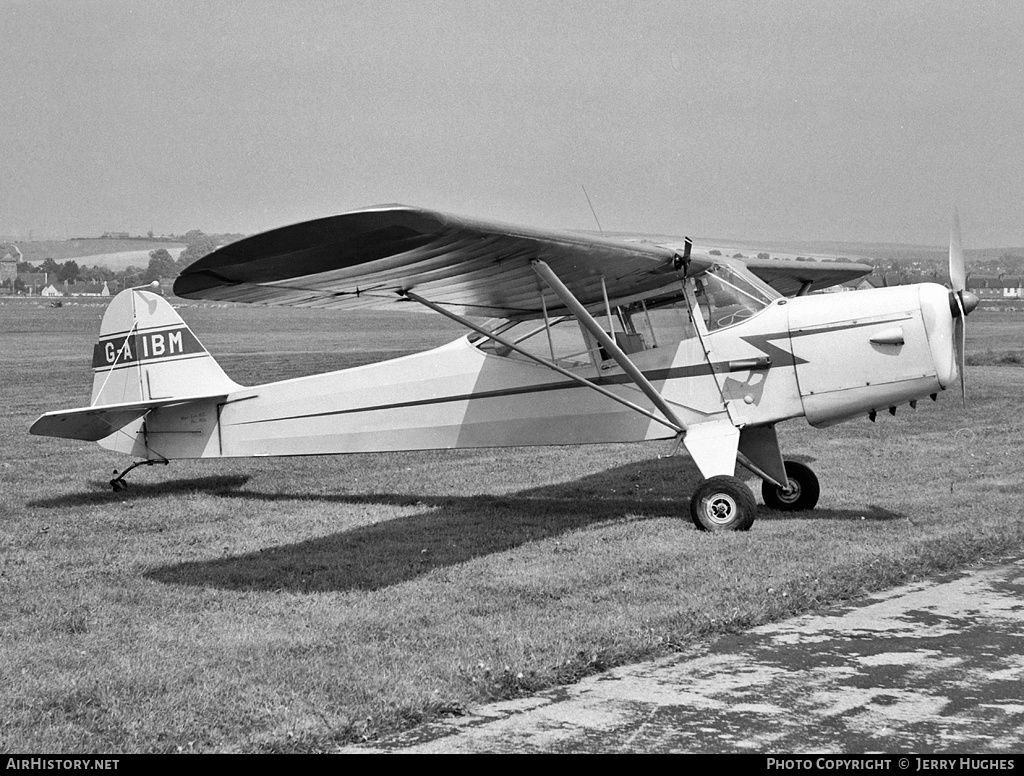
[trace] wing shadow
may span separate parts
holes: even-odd
[[[413,579],[427,572],[611,520],[677,517],[690,527],[686,501],[677,497],[700,480],[699,473],[687,459],[677,458],[617,467],[573,482],[525,490],[505,496],[432,497],[401,494],[330,494],[311,497],[322,502],[348,504],[386,504],[401,507],[418,506],[429,512],[397,518],[298,543],[274,547],[238,556],[183,563],[154,569],[145,576],[167,584],[217,587],[227,589],[314,592],[379,589]],[[294,500],[294,495],[225,490],[220,494],[229,498],[261,499],[267,501]]]
[[[239,590],[322,592],[380,589],[419,577],[427,572],[609,521],[679,518],[682,530],[692,530],[686,497],[702,479],[689,457],[680,457],[629,463],[565,483],[525,489],[509,495],[435,496],[390,493],[302,495],[304,499],[341,504],[384,504],[396,507],[420,507],[417,513],[306,541],[269,548],[237,556],[182,563],[153,569],[146,576],[162,583]],[[251,478],[247,475],[222,475],[147,483],[133,482],[127,494],[103,490],[32,501],[27,506],[49,508],[102,504],[125,499],[154,499],[170,495],[202,492],[222,497],[273,502],[294,500],[296,495],[242,490]],[[905,517],[877,506],[859,510],[819,510],[793,513],[775,512],[760,506],[758,520],[893,520]]]
[[[758,514],[758,520],[784,519],[813,520],[831,520],[886,522],[904,519],[908,519],[906,514],[892,511],[878,505],[870,505],[858,510],[838,509],[816,509],[807,511],[787,512],[771,510],[760,504]]]
[[[567,483],[527,489],[505,496],[478,495],[450,497],[386,493],[370,494],[329,494],[303,497],[335,504],[383,504],[399,507],[421,507],[417,514],[400,517],[310,540],[268,548],[238,556],[188,562],[152,569],[146,577],[167,584],[209,587],[245,591],[333,592],[353,590],[372,591],[408,581],[425,573],[609,521],[679,518],[681,530],[692,530],[685,496],[700,482],[700,474],[688,458],[679,457],[622,465]],[[904,517],[876,506],[866,510],[819,510],[795,513],[774,512],[761,507],[758,519],[819,520],[892,520]],[[268,503],[294,500],[294,494],[266,493],[238,490],[233,478],[210,478],[209,487],[223,497],[263,500]]]

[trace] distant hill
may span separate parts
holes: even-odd
[[[131,266],[146,268],[150,259],[149,255],[156,248],[89,255],[80,257],[72,257],[82,267],[101,266],[116,271],[121,271]],[[176,260],[186,247],[179,244],[165,244],[160,246],[168,251],[172,258]]]
[[[740,252],[747,256],[755,256],[760,252],[766,252],[777,258],[800,256],[822,259],[862,261],[873,263],[896,260],[906,262],[937,263],[944,265],[948,260],[948,246],[927,246],[884,243],[787,241],[783,240],[753,240],[738,238],[706,237],[692,236],[695,245],[717,248],[730,255],[734,252]],[[1007,256],[1012,257],[1008,263],[1024,266],[1024,247],[1014,247],[973,249],[965,247],[965,258],[968,263],[997,261]],[[611,237],[648,239],[654,241],[682,241],[682,237],[665,235],[642,235],[608,232],[606,236]],[[598,234],[587,229],[586,234]]]
[[[812,242],[769,240],[762,241],[733,238],[694,237],[694,242],[700,246],[720,248],[727,256],[739,251],[746,256],[754,256],[760,252],[766,252],[776,258],[812,257],[818,259],[860,261],[877,264],[896,260],[905,263],[916,262],[944,266],[948,259],[948,247],[941,247],[878,243]],[[175,260],[187,246],[184,242],[170,242],[164,239],[131,239],[82,238],[62,241],[54,240],[44,241],[16,242],[26,261],[38,265],[49,257],[60,263],[72,259],[84,267],[99,265],[120,272],[132,265],[145,268],[148,264],[150,251],[165,248]],[[1024,271],[1024,247],[1008,248],[964,249],[968,267],[1011,257],[999,263],[1008,271]],[[665,235],[640,235],[621,233],[605,233],[609,237],[681,242],[682,238]],[[210,235],[222,243],[239,239],[243,235]]]
[[[73,258],[80,266],[103,265],[113,270],[122,270],[131,265],[146,267],[149,261],[148,255],[150,251],[165,248],[175,259],[186,248],[185,243],[160,240],[132,239],[73,239],[64,241],[53,240],[28,242],[18,241],[16,244],[27,262],[38,265],[50,257],[60,264]]]
[[[881,243],[826,242],[806,242],[723,240],[713,240],[709,238],[700,241],[707,243],[718,242],[749,251],[764,251],[774,254],[793,254],[823,258],[858,260],[896,260],[907,262],[947,263],[948,259],[948,246],[927,246]],[[965,246],[965,258],[967,262],[997,260],[1005,256],[1015,257],[1024,265],[1024,247],[971,249]]]

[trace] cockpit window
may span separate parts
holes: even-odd
[[[516,346],[512,348],[478,333],[469,336],[469,341],[485,353],[530,362],[528,354],[570,369],[582,367],[608,368],[612,360],[592,334],[573,317],[568,316],[552,317],[546,326],[543,320],[534,319],[523,321],[492,319],[481,325],[485,330]],[[613,307],[610,313],[596,312],[594,317],[626,355],[672,345],[697,335],[686,293],[681,285],[644,299]],[[778,293],[742,267],[719,262],[693,279],[698,307],[708,330],[712,331],[741,322],[768,306],[779,297]]]
[[[724,264],[717,264],[695,279],[697,301],[705,318],[708,330],[712,331],[741,322],[768,306],[781,295],[752,274]]]

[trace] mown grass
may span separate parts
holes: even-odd
[[[0,306],[5,403],[0,436],[0,542],[0,751],[319,751],[462,710],[480,701],[527,693],[623,663],[691,647],[702,639],[1008,553],[1023,547],[1021,370],[982,366],[970,369],[966,410],[953,392],[917,408],[820,431],[792,422],[780,430],[786,453],[813,464],[824,486],[819,510],[787,516],[762,510],[750,533],[720,536],[697,533],[686,518],[686,497],[700,478],[687,458],[658,459],[665,443],[290,459],[190,462],[135,471],[129,491],[115,494],[106,485],[110,470],[126,463],[93,445],[30,437],[25,430],[39,412],[87,402],[89,355],[103,307],[20,307]],[[311,312],[193,307],[182,311],[203,341],[241,383],[344,365],[344,351],[357,344],[357,361],[370,357],[365,339],[380,320]],[[451,338],[453,330],[429,315],[392,320],[379,343],[390,356]],[[969,333],[1003,350],[1022,330],[1021,319],[979,317]]]

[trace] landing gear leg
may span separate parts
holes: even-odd
[[[118,492],[128,487],[125,477],[128,473],[137,467],[160,464],[165,465],[169,464],[169,460],[165,459],[148,459],[135,462],[128,467],[119,474],[117,470],[113,470],[113,478],[109,482],[114,492]]]
[[[690,512],[692,520],[698,529],[711,532],[736,531],[748,531],[756,518],[756,504],[753,493],[743,481],[735,477],[727,475],[718,475],[708,479],[697,488],[690,500]]]

